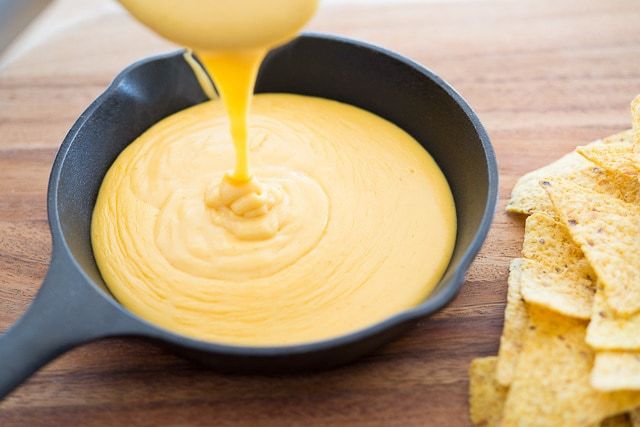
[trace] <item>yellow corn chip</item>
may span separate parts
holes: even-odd
[[[591,376],[591,383],[594,388],[601,391],[636,390],[640,390],[640,352],[615,352],[609,351],[597,353]]]
[[[574,243],[565,226],[544,214],[536,213],[527,218],[525,229],[525,236],[522,254],[526,258],[521,268],[521,293],[525,301],[542,306],[559,313],[572,317],[587,319],[591,318],[595,288],[594,281],[595,275],[579,247]]]
[[[633,427],[628,413],[622,413],[624,414],[619,414],[608,418],[603,421],[600,425],[602,427]]]
[[[581,188],[599,193],[610,195],[629,203],[640,204],[640,182],[636,176],[631,175],[611,173],[597,166],[594,166],[566,175],[543,180],[543,181],[558,180],[562,180],[572,183]],[[556,210],[555,208],[552,216],[556,216]]]
[[[528,322],[526,309],[520,293],[520,274],[522,259],[513,259],[510,265],[508,284],[507,303],[504,316],[504,325],[502,335],[500,341],[500,347],[498,355],[496,374],[497,381],[501,384],[506,386],[511,383],[517,362],[517,359],[522,347],[522,343]]]
[[[579,148],[582,155],[575,151],[568,154],[548,165],[526,174],[519,178],[512,191],[511,198],[505,210],[512,213],[529,214],[536,212],[540,212],[555,216],[555,212],[547,196],[537,184],[543,179],[569,176],[571,181],[596,191],[614,194],[629,202],[640,201],[640,187],[635,177],[617,177],[614,173],[613,178],[604,170],[609,168],[617,173],[616,164],[610,164],[615,159],[611,155],[607,162],[602,161],[599,168],[590,158],[599,159],[605,154],[599,154],[599,150],[606,152],[617,146],[631,143],[633,139],[631,130],[613,135],[602,140],[598,140]],[[631,153],[626,153],[627,163],[635,164]],[[640,148],[640,142],[635,146]],[[634,167],[626,165],[630,168]]]
[[[548,165],[534,171],[528,173],[519,178],[512,191],[511,198],[506,208],[507,211],[512,213],[529,214],[536,212],[542,212],[554,215],[554,210],[548,197],[539,185],[539,181],[548,177],[566,175],[594,165],[576,152],[571,152],[558,160]]]
[[[589,163],[582,168],[563,175],[548,176],[540,180],[564,178],[580,186],[594,191],[613,195],[631,203],[640,203],[640,185],[637,177],[632,175],[612,174],[601,168]],[[540,189],[534,190],[528,189],[531,182],[527,181],[521,185],[517,184],[512,193],[512,198],[507,207],[507,212],[529,214],[539,211],[555,218],[556,214],[548,197],[541,194]],[[529,194],[518,194],[527,192]]]
[[[636,175],[640,172],[636,166],[633,150],[634,143],[632,130],[628,130],[608,137],[601,141],[597,141],[586,146],[576,148],[577,152],[600,167],[606,170],[614,173]]]
[[[469,371],[470,387],[469,393],[470,417],[474,425],[484,425],[488,427],[498,426],[502,415],[503,407],[508,388],[497,383],[496,378],[496,371],[497,357],[493,356],[491,357],[477,358],[472,361]]]
[[[587,330],[587,343],[597,350],[640,350],[640,312],[628,317],[621,317],[607,304],[603,290],[599,288],[594,299],[592,318]]]
[[[589,377],[593,364],[594,354],[585,342],[586,322],[564,316],[534,305],[528,305],[529,324],[515,374],[504,407],[502,427],[520,426],[538,426],[542,427],[553,426],[578,427],[596,425],[607,417],[627,411],[640,405],[640,392],[623,392],[603,393],[591,388]]]
[[[562,222],[567,226],[573,239],[581,248],[603,286],[608,304],[620,315],[628,316],[640,310],[640,204],[628,203],[613,195],[600,193],[584,188],[562,178],[545,181],[544,185]]]

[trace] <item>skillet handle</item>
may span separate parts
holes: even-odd
[[[76,346],[102,337],[126,334],[132,334],[131,320],[94,289],[69,261],[56,260],[55,254],[51,266],[36,297],[24,315],[6,332],[0,336],[0,400],[8,394],[38,369],[59,355]]]

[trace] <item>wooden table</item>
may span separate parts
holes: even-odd
[[[635,0],[485,1],[412,4],[407,6],[372,4],[326,7],[313,22],[311,29],[335,32],[377,43],[398,51],[430,67],[455,86],[481,116],[497,152],[501,172],[500,203],[490,236],[468,275],[467,283],[454,303],[395,342],[352,365],[324,373],[285,377],[229,376],[206,370],[143,341],[111,339],[73,350],[47,366],[0,404],[0,425],[118,425],[183,424],[320,425],[334,424],[467,426],[467,366],[473,357],[496,354],[505,300],[507,263],[520,252],[523,220],[506,215],[502,208],[518,175],[549,162],[577,145],[629,127],[628,103],[640,90],[640,4]],[[116,10],[65,28],[0,71],[0,330],[6,330],[26,308],[46,272],[50,249],[45,200],[48,175],[56,151],[68,128],[90,101],[100,93],[118,71],[132,60],[171,48]]]

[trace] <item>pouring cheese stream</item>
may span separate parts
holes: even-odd
[[[413,138],[393,124],[364,110],[334,101],[296,95],[268,94],[252,96],[257,70],[268,49],[293,37],[315,11],[317,1],[299,0],[183,1],[178,9],[171,0],[121,0],[124,5],[144,23],[167,38],[193,49],[213,78],[222,97],[187,109],[157,123],[123,151],[105,176],[93,214],[92,239],[95,257],[104,279],[115,297],[133,312],[168,329],[194,338],[243,345],[280,345],[313,341],[340,335],[371,324],[421,302],[444,273],[453,249],[456,233],[455,207],[447,182],[435,162]]]

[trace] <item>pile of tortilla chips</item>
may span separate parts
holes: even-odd
[[[470,413],[473,424],[491,426],[640,426],[640,95],[631,103],[634,128],[581,147],[551,164],[521,177],[513,190],[507,211],[527,215],[522,257],[511,261],[504,327],[498,356],[475,359],[470,366]]]

